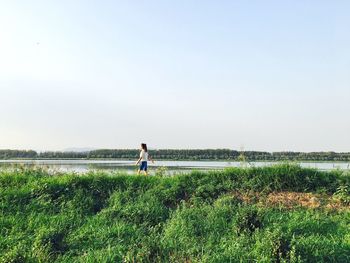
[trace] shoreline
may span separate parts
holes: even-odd
[[[202,160],[194,159],[158,159],[155,161],[162,161],[187,162],[185,161],[192,162],[221,162],[248,163],[248,164],[252,162],[257,163],[300,163],[300,162],[305,163],[316,163],[314,162],[321,163],[350,163],[350,160],[339,161],[339,160],[332,161],[332,160],[327,161],[321,160],[254,160],[244,161],[228,159],[200,159]],[[135,161],[135,159],[125,158],[13,158],[9,159],[0,159],[0,162],[15,161],[48,161],[52,160],[57,161],[61,160],[68,161]]]

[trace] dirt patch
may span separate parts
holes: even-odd
[[[350,207],[343,204],[338,200],[335,199],[331,196],[327,195],[315,194],[311,193],[289,192],[273,192],[268,194],[265,200],[260,200],[268,206],[282,206],[288,208],[300,207],[315,208],[323,207],[331,209],[349,209]]]
[[[331,195],[323,194],[308,193],[296,192],[272,192],[268,194],[264,194],[255,192],[244,193],[236,192],[231,193],[240,199],[245,203],[254,204],[252,203],[257,203],[262,206],[271,207],[296,208],[296,207],[317,208],[321,208],[343,210],[350,209],[350,205],[345,205],[340,201],[336,199]]]

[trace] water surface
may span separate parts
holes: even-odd
[[[134,173],[139,168],[135,165],[135,161],[119,160],[0,160],[0,168],[9,168],[17,166],[22,166],[29,167],[33,166],[46,168],[54,171],[83,173],[92,170],[100,170],[117,171],[130,173]],[[208,170],[223,169],[227,167],[248,167],[252,166],[259,167],[276,164],[279,162],[251,162],[247,163],[222,161],[157,161],[153,164],[149,162],[149,169],[151,174],[162,172],[171,173],[169,174],[194,170]],[[295,162],[303,167],[309,167],[324,170],[330,170],[335,169],[350,170],[350,162]]]

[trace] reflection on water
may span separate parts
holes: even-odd
[[[50,170],[64,172],[72,172],[83,173],[92,170],[100,170],[117,171],[129,173],[135,173],[138,167],[135,165],[135,161],[115,160],[0,160],[0,168],[10,168],[16,166],[22,166],[29,167],[33,166],[46,168]],[[160,171],[170,174],[189,171],[190,170],[205,170],[222,169],[228,167],[242,167],[253,166],[258,167],[276,164],[278,162],[252,162],[248,163],[220,161],[156,161],[155,164],[150,163],[149,165],[150,173],[153,174]],[[309,167],[324,170],[340,169],[345,170],[350,169],[350,163],[340,162],[298,162],[303,167]]]

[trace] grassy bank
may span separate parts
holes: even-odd
[[[350,211],[349,206],[350,176],[339,171],[323,172],[291,165],[279,165],[265,168],[234,168],[221,171],[199,172],[167,178],[124,175],[113,176],[97,172],[81,176],[69,174],[48,175],[45,171],[33,170],[0,171],[0,262],[350,262]]]

